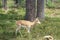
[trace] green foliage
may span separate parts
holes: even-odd
[[[54,3],[50,0],[48,0],[46,6],[49,8],[54,8],[55,7]]]
[[[15,32],[16,27],[15,20],[0,20],[0,39],[3,40],[25,40],[23,39],[30,40],[37,40],[42,39],[43,36],[46,35],[52,34],[55,39],[58,40],[60,39],[60,18],[52,18],[46,17],[45,21],[40,24],[42,25],[37,25],[32,28],[31,29],[31,33],[29,34],[28,35],[27,30],[23,29],[24,28],[20,29],[20,32],[22,33],[18,33],[16,37]]]
[[[55,18],[57,17],[52,18],[48,16],[50,15],[55,12],[53,10],[55,9],[51,9],[47,10],[46,15],[49,15],[47,16],[46,16],[45,21],[41,22],[40,26],[39,24],[38,24],[32,28],[31,27],[31,32],[32,33],[28,34],[26,29],[22,28],[21,28],[19,33],[16,35],[15,36],[16,24],[16,20],[24,19],[25,13],[26,10],[22,8],[18,9],[17,10],[17,11],[13,9],[7,11],[7,13],[5,13],[5,10],[0,9],[0,40],[42,40],[43,36],[47,35],[52,34],[52,35],[55,39],[56,40],[60,40],[60,18]],[[47,7],[54,7],[55,5],[49,0],[47,5],[49,6]],[[25,5],[25,0],[19,0],[22,2],[20,3],[23,8]],[[11,4],[9,5],[10,7],[11,5]],[[12,0],[10,0],[10,1],[11,1]],[[12,5],[13,5],[14,4],[12,4]]]
[[[60,38],[60,18],[55,18],[57,17],[53,18],[46,16],[45,21],[41,22],[40,26],[39,24],[35,24],[37,25],[32,28],[31,27],[31,32],[32,33],[28,34],[26,29],[22,28],[21,27],[20,32],[17,33],[17,35],[15,35],[15,31],[17,26],[16,25],[16,20],[24,19],[25,12],[26,11],[22,9],[18,9],[17,11],[13,9],[9,10],[8,10],[6,14],[5,11],[1,10],[0,13],[0,40],[26,40],[24,39],[29,40],[42,40],[43,36],[47,35],[52,34],[53,37],[57,40],[59,40]],[[54,12],[53,11],[55,9],[50,9],[47,11],[50,11],[46,13],[46,15],[49,15]],[[22,14],[22,18],[21,16]],[[51,11],[52,10],[52,13]],[[4,15],[4,13],[5,13],[5,14]]]
[[[4,14],[6,12],[0,8],[0,14]]]
[[[8,2],[7,3],[8,7],[13,8],[14,6],[14,0],[7,0]],[[25,1],[27,0],[18,0],[19,4],[19,7],[25,8]]]
[[[11,10],[7,12],[8,16],[8,19],[12,19],[12,20],[16,19],[20,19],[20,15],[17,14],[19,13],[14,11],[16,10]]]
[[[10,10],[5,14],[2,14],[5,12],[1,11],[0,12],[0,20],[6,20],[4,19],[9,20],[18,20],[23,18],[24,20],[23,15],[19,15],[18,12],[12,9]]]
[[[2,8],[2,5],[0,0],[0,8]]]
[[[21,7],[25,8],[26,0],[19,0],[20,2],[20,7]]]

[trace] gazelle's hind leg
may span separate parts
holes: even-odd
[[[18,33],[21,27],[21,25],[18,25],[16,29],[16,33],[17,35],[17,31]]]
[[[26,27],[28,33],[30,33],[30,27]]]

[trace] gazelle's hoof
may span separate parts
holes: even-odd
[[[27,32],[30,33],[30,31]]]

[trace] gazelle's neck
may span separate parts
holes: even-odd
[[[36,20],[35,19],[32,23],[34,26],[36,24]]]

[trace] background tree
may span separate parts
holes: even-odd
[[[2,4],[0,0],[0,8],[2,8]]]
[[[37,16],[39,19],[44,20],[44,0],[37,0]]]
[[[7,0],[2,0],[2,4],[4,9],[7,9]]]
[[[26,0],[26,20],[33,21],[35,18],[35,0]]]

